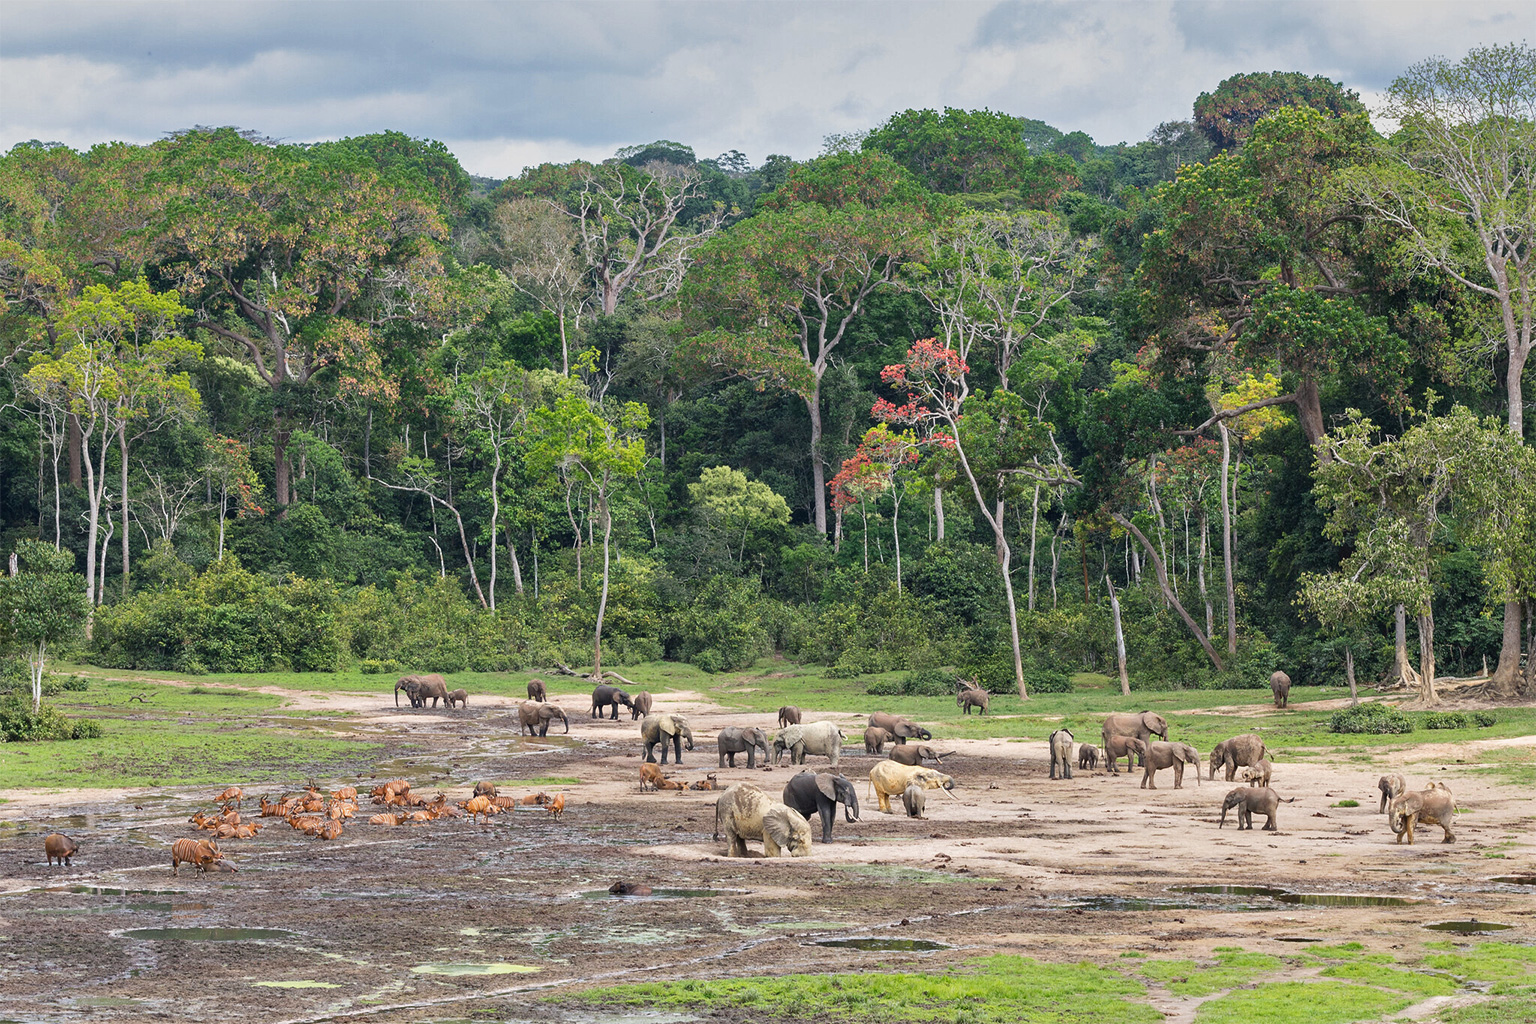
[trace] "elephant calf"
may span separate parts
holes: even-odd
[[[964,714],[969,715],[973,707],[978,709],[981,714],[986,714],[989,708],[990,697],[986,690],[968,687],[959,691],[956,698],[957,704],[962,710]]]
[[[1071,763],[1074,737],[1068,729],[1063,728],[1052,732],[1049,737],[1050,765],[1050,779],[1071,779],[1072,775]]]
[[[1125,757],[1127,764],[1127,773],[1133,769],[1136,759],[1140,758],[1145,764],[1146,742],[1133,737],[1119,736],[1110,736],[1105,740],[1104,755],[1111,773],[1118,774],[1117,761],[1120,757]]]
[[[1450,790],[1433,786],[1418,792],[1405,792],[1392,799],[1389,810],[1389,825],[1397,836],[1396,843],[1401,844],[1405,834],[1410,845],[1414,845],[1414,823],[1430,825],[1439,824],[1444,831],[1443,843],[1455,843],[1455,837],[1450,826],[1456,806]]]
[[[1295,798],[1280,799],[1274,790],[1267,787],[1249,787],[1245,786],[1231,790],[1224,799],[1219,827],[1223,827],[1228,809],[1236,808],[1239,830],[1252,828],[1252,816],[1256,813],[1266,814],[1267,822],[1263,830],[1276,832],[1276,813],[1279,802],[1294,802]]]
[[[456,705],[461,708],[467,708],[467,690],[461,688],[448,692],[446,698],[446,704],[450,709]]]
[[[889,756],[890,760],[903,765],[917,765],[926,760],[941,764],[943,756],[952,756],[953,751],[941,755],[931,747],[925,744],[907,744],[893,746]]]
[[[895,737],[887,730],[873,725],[864,730],[864,741],[866,754],[877,755],[883,754],[885,744],[893,742]]]
[[[1381,795],[1378,813],[1385,813],[1390,802],[1406,790],[1406,782],[1403,776],[1397,773],[1390,773],[1379,778],[1378,787]]]
[[[916,783],[908,784],[902,796],[903,804],[908,817],[923,819],[926,802],[926,797],[923,788]]]
[[[1242,771],[1243,780],[1254,786],[1269,786],[1272,774],[1272,763],[1267,759],[1260,759],[1256,765],[1245,767]]]
[[[718,767],[735,767],[734,757],[743,752],[747,755],[747,769],[754,769],[756,754],[760,750],[765,763],[768,759],[768,734],[762,729],[731,726],[721,729],[717,737],[718,759]]]
[[[1283,709],[1288,706],[1288,697],[1292,682],[1291,678],[1283,671],[1277,671],[1272,674],[1270,681],[1274,706]]]
[[[1099,757],[1098,748],[1092,744],[1085,743],[1079,746],[1078,763],[1079,769],[1088,770],[1096,769]]]
[[[1140,787],[1144,789],[1156,789],[1155,774],[1157,770],[1172,767],[1175,775],[1174,789],[1182,788],[1182,779],[1184,764],[1194,765],[1194,773],[1198,784],[1200,780],[1199,756],[1195,748],[1186,743],[1153,742],[1147,748],[1144,776]]]

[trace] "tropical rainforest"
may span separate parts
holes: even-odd
[[[502,182],[469,175],[443,144],[392,132],[311,144],[280,143],[247,129],[195,126],[148,145],[23,143],[0,159],[0,548],[13,555],[0,602],[17,680],[49,641],[99,665],[183,671],[447,671],[684,660],[714,673],[772,658],[828,665],[836,676],[906,671],[912,686],[954,674],[1021,695],[1068,688],[1074,671],[1101,671],[1137,688],[1264,686],[1276,668],[1307,684],[1399,680],[1434,702],[1436,677],[1484,675],[1486,693],[1509,700],[1536,693],[1536,464],[1528,422],[1536,290],[1536,48],[1508,44],[1404,68],[1374,117],[1346,85],[1294,72],[1229,77],[1137,144],[1100,145],[1084,133],[993,110],[904,110],[866,131],[829,137],[818,158],[714,156],[665,140],[624,148],[602,163],[543,164]]]

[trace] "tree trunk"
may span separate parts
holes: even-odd
[[[121,595],[124,600],[128,599],[130,586],[130,547],[128,493],[128,445],[126,437],[126,417],[124,422],[119,425],[118,438],[120,461],[120,485],[121,489],[120,504],[121,511],[120,519],[122,535],[121,540]],[[167,537],[168,545],[171,539]]]
[[[935,486],[934,493],[936,525],[936,539],[938,543],[943,543],[945,536],[945,517],[943,493],[942,487]]]
[[[893,515],[892,519],[893,531],[893,538],[896,566],[896,578],[898,593],[903,591],[902,564],[899,534],[899,499],[896,494],[895,485],[893,485],[892,497],[893,503]]]
[[[1352,648],[1346,646],[1345,653],[1345,674],[1351,697],[1351,706],[1358,705],[1359,701],[1355,671],[1354,654]]]
[[[1205,610],[1205,630],[1208,636],[1214,632],[1213,606],[1209,596],[1205,572],[1208,555],[1208,516],[1202,501],[1200,516],[1200,540],[1199,559],[1197,565],[1197,583],[1199,594]]]
[[[490,478],[490,491],[492,502],[492,515],[490,525],[489,550],[490,558],[489,593],[489,608],[494,611],[496,607],[496,587],[498,571],[498,559],[497,536],[499,521],[499,496],[498,479],[501,466],[500,449],[496,448],[496,455]]]
[[[287,445],[292,433],[279,417],[273,431],[274,475],[274,500],[279,509],[279,517],[285,516],[285,510],[291,500],[291,465],[287,453]]]
[[[1420,699],[1424,704],[1431,705],[1438,703],[1438,697],[1435,688],[1434,623],[1432,610],[1419,616],[1417,620],[1419,637],[1421,678],[1420,687]]]
[[[1496,669],[1485,685],[1485,692],[1494,697],[1507,698],[1516,696],[1518,691],[1521,650],[1522,616],[1522,603],[1518,600],[1505,601],[1501,650]]]
[[[1015,597],[1011,576],[1011,550],[1003,535],[1002,525],[999,521],[996,525],[998,541],[1003,553],[1001,568],[1005,589],[1009,614],[1010,634],[1014,664],[1017,691],[1021,700],[1028,700],[1028,695],[1022,669],[1022,657]]]
[[[1395,652],[1393,674],[1395,680],[1406,686],[1417,684],[1420,680],[1419,674],[1414,669],[1408,659],[1406,636],[1406,609],[1401,603],[1395,606]]]
[[[1040,486],[1037,482],[1034,488],[1032,503],[1032,510],[1028,567],[1027,607],[1032,614],[1035,610],[1035,567],[1037,540],[1037,532],[1039,513],[1039,496]]]
[[[601,679],[601,639],[609,587],[609,553],[612,521],[606,494],[602,494],[599,498],[603,527],[603,578],[600,599],[596,619],[594,642],[593,675],[597,678]]]
[[[1126,659],[1126,650],[1122,626],[1121,610],[1119,601],[1111,579],[1106,575],[1105,580],[1109,591],[1115,637],[1118,669],[1122,696],[1129,696],[1130,692]]]
[[[516,550],[514,538],[510,530],[507,539],[509,556],[514,582],[515,592],[520,596],[524,594],[524,586],[519,559]]]
[[[82,485],[82,455],[83,435],[78,416],[72,413],[67,415],[68,429],[68,446],[69,484],[73,487],[78,487]]]
[[[1112,513],[1112,518],[1134,536],[1139,544],[1145,549],[1153,564],[1159,584],[1166,598],[1185,623],[1187,627],[1200,644],[1218,671],[1225,671],[1224,664],[1214,648],[1173,592],[1168,580],[1164,565],[1150,541],[1129,519],[1118,513]]]
[[[227,488],[221,487],[219,506],[219,521],[217,558],[221,560],[224,555],[226,510],[227,506]]]
[[[811,395],[806,400],[811,423],[810,447],[814,497],[814,524],[817,532],[823,536],[827,533],[826,494],[825,470],[822,460],[821,445],[823,430],[819,399],[820,383],[819,378]]]
[[[1083,576],[1084,594],[1084,606],[1091,604],[1091,598],[1088,567],[1086,557],[1086,532],[1080,529],[1078,533],[1080,556],[1080,562]]]
[[[1318,444],[1325,432],[1324,422],[1320,404],[1319,390],[1316,380],[1307,376],[1300,383],[1295,392],[1295,404],[1298,416],[1298,422],[1307,440],[1310,449],[1314,451],[1319,462],[1324,463],[1331,461],[1331,456],[1326,447],[1319,448]]]
[[[1228,654],[1236,654],[1235,586],[1233,573],[1232,524],[1229,484],[1230,458],[1230,437],[1224,421],[1217,421],[1221,443],[1221,471],[1220,476],[1223,554],[1225,579],[1227,646]]]

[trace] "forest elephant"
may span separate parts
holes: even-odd
[[[912,783],[903,791],[902,800],[904,808],[908,816],[914,818],[924,818],[924,812],[926,804],[925,790],[916,783]]]
[[[456,705],[461,708],[467,708],[467,690],[461,688],[448,692],[446,699],[448,707],[452,708]]]
[[[1099,749],[1092,744],[1084,743],[1079,746],[1078,761],[1078,769],[1089,770],[1096,769],[1099,758]]]
[[[1145,789],[1156,789],[1155,774],[1158,770],[1171,767],[1174,772],[1175,781],[1174,789],[1182,788],[1182,778],[1185,764],[1193,765],[1197,786],[1200,780],[1199,767],[1199,755],[1194,747],[1186,743],[1154,742],[1148,745],[1145,759],[1145,769],[1141,787]]]
[[[645,717],[641,723],[643,761],[656,762],[655,749],[658,743],[661,747],[660,764],[667,763],[668,743],[672,747],[677,765],[681,763],[681,754],[684,744],[690,752],[694,749],[693,736],[690,726],[683,716],[675,714],[653,714]]]
[[[884,745],[894,741],[894,736],[888,731],[882,728],[870,726],[863,732],[866,754],[879,755],[884,753]]]
[[[941,765],[943,757],[952,755],[953,751],[941,754],[926,744],[893,745],[889,756],[890,760],[903,765],[919,765],[925,760]]]
[[[619,688],[605,684],[600,684],[594,688],[592,696],[591,718],[605,718],[605,711],[611,707],[612,711],[611,719],[617,721],[620,704],[627,708],[633,708],[633,703],[629,694]]]
[[[811,851],[812,834],[808,820],[797,811],[783,804],[771,802],[761,789],[751,784],[738,784],[725,791],[717,800],[715,840],[724,839],[727,845],[726,855],[730,857],[747,857],[746,840],[763,841],[765,856],[807,856]]]
[[[1406,790],[1406,782],[1402,774],[1392,773],[1380,777],[1377,785],[1381,795],[1378,813],[1385,813],[1390,802]]]
[[[653,704],[653,696],[647,691],[638,691],[632,698],[631,710],[632,714],[632,721],[636,721],[651,713]]]
[[[747,769],[754,769],[756,753],[760,750],[764,761],[768,761],[768,734],[761,728],[745,728],[732,726],[721,729],[717,737],[717,744],[719,759],[718,767],[735,767],[734,757],[743,752],[747,754]]]
[[[1147,744],[1154,735],[1165,742],[1168,738],[1168,726],[1166,720],[1160,715],[1150,712],[1140,713],[1112,713],[1107,716],[1101,730],[1101,744],[1107,752],[1112,737],[1133,737]]]
[[[1243,768],[1241,774],[1244,781],[1254,786],[1269,786],[1272,776],[1272,763],[1267,759],[1261,759],[1254,765]]]
[[[799,707],[793,706],[784,706],[778,709],[778,727],[781,729],[788,725],[801,723],[802,711]]]
[[[790,725],[779,731],[774,740],[772,763],[778,765],[787,750],[790,754],[792,764],[804,764],[807,753],[829,757],[831,767],[837,768],[845,735],[834,723],[822,721],[798,725]]]
[[[1224,798],[1219,828],[1223,828],[1227,811],[1236,808],[1239,830],[1253,828],[1252,818],[1255,813],[1264,814],[1268,820],[1262,830],[1277,831],[1276,816],[1278,804],[1294,802],[1295,797],[1282,800],[1272,788],[1244,786],[1229,791]]]
[[[543,680],[538,678],[532,678],[527,684],[527,695],[529,700],[542,703],[547,701],[547,693],[545,684]]]
[[[893,814],[890,802],[892,796],[901,798],[909,785],[915,784],[924,789],[937,789],[952,790],[955,784],[953,778],[934,769],[905,765],[889,760],[885,760],[876,764],[869,772],[870,784],[877,799],[879,811]]]
[[[1117,759],[1125,756],[1127,764],[1127,772],[1133,770],[1136,759],[1141,759],[1145,764],[1146,742],[1133,737],[1115,736],[1106,740],[1103,753],[1111,774],[1118,774]]]
[[[845,776],[828,772],[815,773],[805,770],[793,776],[783,789],[782,800],[785,805],[795,810],[808,820],[814,813],[820,817],[823,843],[831,843],[837,804],[843,803],[846,819],[850,823],[859,820],[859,807],[855,788]]]
[[[405,692],[412,707],[420,707],[422,703],[419,695],[420,687],[418,677],[411,675],[400,677],[395,687],[395,704],[399,708],[399,695],[401,691]]]
[[[979,709],[979,713],[986,714],[989,708],[990,696],[984,689],[966,687],[958,692],[956,698],[957,705],[961,708],[964,714],[969,715],[973,707]]]
[[[565,734],[569,732],[569,721],[564,711],[559,705],[548,703],[526,703],[519,703],[518,714],[520,725],[520,734],[546,736],[551,723],[556,717],[563,722]]]
[[[1072,734],[1068,729],[1062,728],[1051,733],[1048,741],[1050,757],[1050,779],[1067,779],[1073,778],[1071,765],[1074,739]]]
[[[1275,671],[1270,678],[1270,686],[1275,707],[1283,709],[1287,707],[1289,694],[1292,682],[1288,674],[1283,671]]]
[[[1405,835],[1410,846],[1414,844],[1414,824],[1440,825],[1444,831],[1443,843],[1455,843],[1455,838],[1451,826],[1455,805],[1454,797],[1448,790],[1441,788],[1428,788],[1422,791],[1404,792],[1395,797],[1389,806],[1389,825],[1397,837],[1396,843],[1401,844]]]
[[[883,728],[892,734],[897,744],[903,744],[909,739],[932,740],[932,733],[907,718],[884,712],[876,712],[869,716],[868,726]]]
[[[1268,752],[1262,739],[1255,734],[1249,733],[1232,737],[1215,744],[1209,756],[1209,778],[1214,779],[1216,768],[1225,766],[1225,781],[1233,781],[1238,767],[1252,766],[1266,757]]]
[[[448,700],[448,692],[445,679],[441,674],[432,673],[419,675],[405,676],[397,683],[395,700],[398,707],[398,691],[405,687],[410,694],[409,688],[404,686],[408,680],[415,682],[413,706],[425,707],[428,699],[432,701],[435,708],[441,700],[445,706]]]

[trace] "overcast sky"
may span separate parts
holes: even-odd
[[[985,107],[1088,132],[1099,142],[1140,141],[1161,121],[1189,118],[1193,98],[1235,72],[1293,70],[1340,80],[1371,102],[1406,66],[1431,55],[1458,58],[1474,45],[1536,39],[1536,5],[1529,0],[1269,2],[820,2],[316,2],[6,2],[0,5],[0,150],[31,138],[83,147],[109,139],[144,143],[191,124],[236,125],[289,141],[315,141],[392,129],[445,141],[470,172],[502,178],[538,161],[609,157],[619,146],[665,138],[691,145],[701,158],[738,148],[757,164],[770,153],[813,157],[826,135],[870,128],[906,107]]]

